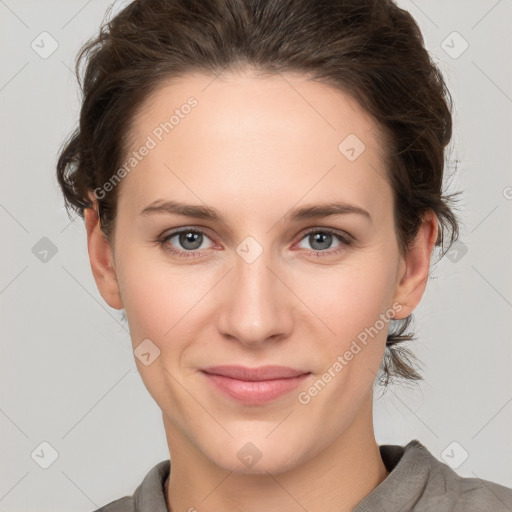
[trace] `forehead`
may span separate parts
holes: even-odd
[[[378,126],[351,96],[322,83],[309,80],[303,75],[289,73],[262,77],[246,72],[232,72],[216,77],[199,74],[186,75],[162,85],[145,101],[134,117],[129,138],[131,151],[136,150],[151,141],[152,148],[123,181],[120,198],[134,206],[142,207],[155,199],[169,197],[181,200],[193,200],[220,197],[240,198],[240,207],[255,207],[269,201],[269,194],[275,194],[275,199],[295,203],[306,195],[308,200],[320,198],[324,200],[350,199],[367,205],[380,199],[375,196],[386,184],[385,153]]]

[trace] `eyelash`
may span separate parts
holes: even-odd
[[[341,242],[340,246],[332,250],[306,250],[307,253],[314,254],[318,257],[334,256],[343,251],[346,247],[350,247],[354,241],[353,238],[348,235],[343,235],[331,228],[312,228],[303,234],[299,241],[314,233],[330,234],[337,238]],[[206,232],[200,229],[194,228],[195,229],[185,227],[171,232],[166,235],[155,240],[162,248],[174,256],[185,258],[196,258],[201,257],[202,253],[197,251],[182,251],[174,249],[167,242],[172,238],[182,233],[198,233],[210,238]]]

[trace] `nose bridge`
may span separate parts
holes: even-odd
[[[259,345],[269,338],[285,334],[291,326],[291,313],[289,299],[284,290],[284,286],[270,269],[274,266],[272,262],[271,251],[260,251],[256,254],[257,247],[250,240],[246,245],[243,241],[238,247],[234,265],[229,282],[223,292],[223,305],[221,309],[218,326],[223,335],[228,335],[247,345]]]

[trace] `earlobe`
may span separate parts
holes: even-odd
[[[428,281],[431,255],[437,239],[438,232],[437,217],[435,213],[430,210],[424,217],[413,244],[408,250],[405,256],[401,261],[399,272],[396,277],[398,281],[395,289],[394,300],[402,305],[400,315],[396,317],[397,319],[404,318],[410,315],[419,303],[423,295]]]
[[[87,241],[89,258],[93,275],[99,291],[104,300],[114,309],[121,309],[124,307],[121,297],[117,278],[117,274],[114,265],[114,260],[111,248],[107,238],[101,230],[99,221],[96,198],[90,192],[89,197],[93,202],[93,206],[84,210],[84,217],[87,234]]]

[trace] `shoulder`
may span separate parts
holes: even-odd
[[[435,504],[446,506],[446,510],[457,512],[480,512],[492,510],[494,512],[510,512],[512,508],[512,488],[507,487],[485,479],[459,476],[451,467],[436,460],[437,463],[432,464],[431,479],[430,483],[426,490],[427,494],[431,489],[430,510],[435,510]]]
[[[109,503],[94,511],[95,512],[168,512],[166,504],[164,487],[166,479],[170,472],[170,460],[164,460],[155,465],[146,475],[143,480],[131,496],[125,496]]]
[[[135,512],[135,505],[133,496],[127,496],[116,500],[94,511],[95,512]]]
[[[512,488],[507,487],[485,479],[461,476],[447,464],[440,461],[424,446],[418,440],[413,440],[406,447],[415,451],[417,459],[421,461],[428,469],[428,477],[425,483],[425,487],[417,508],[412,509],[420,511],[481,512],[492,510],[494,512],[510,512],[512,508]]]
[[[353,512],[394,512],[398,510],[404,512],[512,512],[512,489],[484,479],[459,476],[451,467],[435,457],[422,443],[415,439],[405,446],[395,445],[383,445],[379,446],[382,459],[389,472],[388,476],[368,495],[359,503]]]

